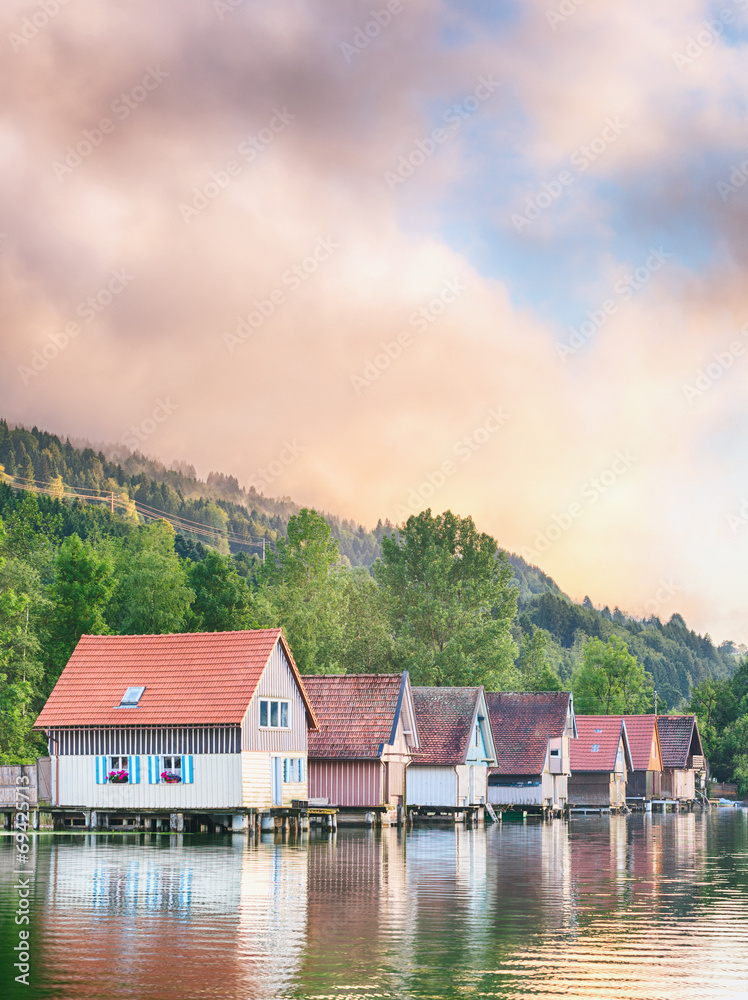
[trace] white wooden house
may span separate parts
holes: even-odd
[[[265,813],[307,798],[307,734],[317,723],[296,666],[281,629],[214,633],[82,637],[34,726],[47,734],[51,766],[50,799],[53,814],[73,825],[126,825],[170,825],[182,830],[186,814],[194,825],[202,816],[219,825],[244,828],[247,814]]]
[[[570,745],[577,735],[576,720],[571,692],[505,693],[487,693],[486,697],[497,754],[497,766],[490,769],[488,780],[488,802],[504,809],[520,808],[553,813],[562,812],[568,806],[568,784],[570,773]]]
[[[415,687],[413,694],[419,737],[419,748],[406,772],[406,798],[408,808],[440,812],[481,811],[487,800],[487,769],[497,761],[483,687]]]

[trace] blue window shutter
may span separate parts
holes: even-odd
[[[302,782],[306,781],[306,759],[301,757],[300,762],[300,781]]]
[[[183,758],[183,768],[184,772],[183,781],[185,783],[193,783],[193,755],[188,755]]]
[[[286,784],[289,780],[289,766],[290,762],[288,758],[284,758],[283,763],[283,779]]]
[[[95,758],[95,766],[96,784],[102,784],[102,777],[101,770],[102,772],[101,763],[101,759],[98,755]]]
[[[140,783],[140,756],[138,755],[134,757],[134,783]]]
[[[153,775],[153,757],[149,755],[147,758],[148,763],[147,767],[148,771],[148,784],[154,784]]]

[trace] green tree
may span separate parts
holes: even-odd
[[[45,568],[53,557],[55,546],[58,542],[63,517],[59,514],[45,513],[41,510],[35,494],[30,492],[23,492],[6,518],[6,535],[3,546],[7,554],[31,563],[39,568]]]
[[[529,692],[558,691],[562,690],[562,685],[558,674],[551,661],[549,653],[552,640],[550,634],[543,629],[533,628],[532,632],[528,635],[523,636],[518,662],[521,689]]]
[[[269,551],[259,576],[261,581],[273,585],[283,584],[292,586],[305,596],[311,596],[312,592],[328,579],[339,563],[338,543],[332,536],[331,528],[323,516],[313,509],[303,508],[298,515],[291,516],[288,523],[287,538],[278,540],[275,552]]]
[[[109,630],[105,617],[105,610],[114,586],[112,563],[106,558],[101,557],[74,533],[64,541],[59,550],[55,562],[55,579],[49,591],[53,609],[49,626],[48,656],[51,669],[50,687],[67,662],[81,636],[85,634],[106,634]]]
[[[339,565],[337,542],[332,536],[330,527],[319,512],[305,508],[289,519],[287,539],[279,539],[276,552],[268,553],[265,564],[258,574],[259,588],[254,597],[255,614],[262,627],[283,627],[295,659],[303,673],[339,672],[343,670],[344,641],[347,601],[343,572]]]
[[[342,638],[342,650],[339,658],[342,670],[347,673],[370,673],[389,672],[393,670],[393,638],[382,591],[368,571],[362,568],[357,568],[343,574],[342,583],[345,593],[344,630]]]
[[[43,749],[43,742],[31,729],[40,705],[43,670],[38,632],[40,616],[43,612],[45,604],[36,570],[17,559],[5,559],[0,555],[0,764],[31,763]],[[3,523],[0,518],[0,548],[4,548],[7,541]]]
[[[583,648],[581,664],[573,676],[573,689],[576,709],[581,714],[635,714],[650,710],[653,704],[653,684],[652,679],[635,657],[629,652],[627,644],[617,636],[613,635],[605,642],[596,638],[590,638]]]
[[[375,565],[375,576],[383,590],[395,638],[395,660],[398,666],[409,669],[414,683],[425,685],[464,685],[483,684],[492,690],[516,687],[518,679],[513,663],[517,651],[510,628],[516,613],[517,590],[511,583],[512,573],[505,554],[499,551],[495,539],[478,532],[471,518],[460,517],[449,511],[434,517],[430,510],[410,517],[393,538],[382,537],[383,557]]]
[[[113,631],[124,634],[156,634],[178,632],[184,628],[189,608],[195,595],[188,585],[185,570],[174,550],[174,530],[166,521],[157,521],[132,534],[120,548],[116,564],[117,583],[107,615],[108,623]]]
[[[240,630],[256,627],[252,603],[252,595],[245,579],[239,576],[231,561],[214,551],[209,551],[201,561],[190,565],[188,572],[188,582],[195,595],[190,610],[190,630],[207,632]]]
[[[737,782],[740,795],[748,795],[748,656],[742,660],[733,676],[727,680],[707,679],[693,689],[689,707],[697,716],[705,754],[709,762],[712,776],[718,780]]]

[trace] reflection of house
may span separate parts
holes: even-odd
[[[632,760],[632,770],[628,773],[626,796],[629,801],[647,802],[660,797],[661,791],[662,757],[656,715],[626,715],[624,719]]]
[[[319,723],[318,731],[309,735],[309,796],[345,810],[374,811],[387,819],[396,819],[404,804],[406,768],[418,743],[418,734],[408,673],[400,675],[370,674],[305,676],[304,683]],[[338,819],[345,822],[346,815],[342,812]]]
[[[570,767],[570,742],[577,734],[572,694],[560,692],[538,693],[490,693],[486,695],[497,756],[497,766],[489,771],[488,801],[494,805],[530,807],[554,811],[564,809],[568,799],[567,786]]]
[[[632,766],[625,722],[622,716],[584,716],[576,715],[578,738],[570,743],[571,774],[568,785],[570,806],[609,808],[613,810],[625,809],[627,775]]]
[[[54,995],[61,996],[59,983],[73,982],[67,995],[82,998],[122,996],[122,983],[127,981],[127,991],[134,997],[272,997],[289,995],[303,957],[307,923],[307,853],[262,839],[252,844],[243,836],[222,839],[218,844],[176,835],[144,834],[116,839],[95,833],[73,838],[58,838],[34,870],[38,903],[33,916],[39,936],[39,977]]]
[[[662,796],[684,802],[695,802],[697,795],[696,774],[700,776],[702,783],[706,766],[697,721],[694,715],[668,715],[657,717],[657,725],[662,754],[663,771],[662,778]],[[698,791],[704,786],[700,784]]]
[[[218,824],[245,827],[247,812],[267,811],[307,797],[306,759],[308,727],[315,727],[315,719],[296,666],[280,629],[235,632],[132,636],[83,636],[35,724],[47,734],[51,757],[51,805],[58,818],[83,813],[87,824],[141,825],[144,817],[181,828],[186,814],[197,824],[200,814]]]
[[[487,768],[495,763],[496,757],[485,695],[482,687],[418,687],[413,689],[416,716],[418,723],[420,747],[407,773],[407,803],[409,808],[425,808],[450,811],[460,811],[483,806],[487,799]]]

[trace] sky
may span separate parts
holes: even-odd
[[[379,518],[399,523],[423,509],[455,511],[550,574],[572,598],[666,620],[675,611],[715,640],[748,641],[748,392],[748,57],[748,0],[626,0],[365,0],[3,0],[0,17],[0,412],[10,421],[88,440],[126,444],[147,454],[237,476],[242,484],[374,526]]]

